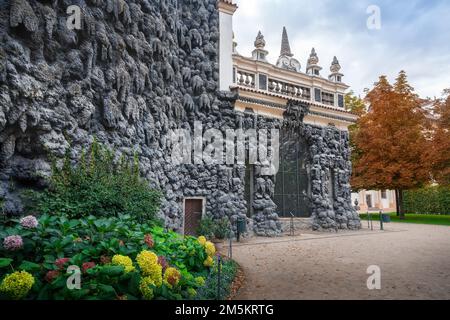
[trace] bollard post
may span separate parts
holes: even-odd
[[[217,288],[217,300],[221,300],[221,295],[220,297],[221,291],[221,262],[222,264],[221,256],[219,255],[217,256],[218,270]]]
[[[367,211],[367,217],[368,229],[370,229],[370,220],[369,211]]]
[[[380,230],[384,230],[383,222],[382,211],[381,209],[379,214],[380,218]]]
[[[291,211],[290,213],[291,217],[290,222],[290,236],[294,236],[295,235],[294,220],[294,215]]]

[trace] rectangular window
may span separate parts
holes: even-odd
[[[259,89],[262,90],[267,90],[267,76],[263,74],[259,74]]]
[[[344,108],[344,99],[343,95],[339,94],[338,97],[338,105],[340,108]]]
[[[327,92],[322,92],[322,103],[329,105],[334,106],[334,98],[335,98],[334,94],[326,93]]]
[[[317,88],[314,89],[315,101],[318,102],[322,102],[321,95],[321,90]]]
[[[383,199],[387,199],[387,190],[382,190],[381,193],[381,198]]]

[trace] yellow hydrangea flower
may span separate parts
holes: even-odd
[[[176,286],[181,278],[181,274],[176,268],[170,267],[168,268],[167,268],[164,274],[164,284],[165,284],[170,288],[172,288]]]
[[[196,281],[197,286],[202,287],[205,285],[205,281],[204,277],[198,276],[200,277],[196,277],[195,279],[195,283]]]
[[[133,265],[132,261],[128,256],[118,255],[114,255],[111,261],[113,265],[123,266],[125,268],[125,272],[127,273],[135,270],[135,268]]]
[[[200,243],[203,247],[207,241],[207,239],[203,236],[199,236],[197,240],[198,240],[199,244]]]
[[[158,262],[158,256],[154,253],[150,251],[144,250],[136,256],[136,260],[144,276],[149,276],[157,287],[161,286],[162,282],[162,266]]]
[[[214,265],[214,261],[212,257],[210,256],[208,256],[206,260],[205,260],[203,264],[204,264],[205,267],[212,267]]]
[[[153,277],[148,276],[141,279],[139,287],[140,291],[142,295],[145,300],[151,300],[155,297],[154,296],[153,288],[149,287],[152,285],[154,286],[155,284],[152,278]]]
[[[208,256],[213,256],[215,254],[216,250],[216,249],[213,243],[209,241],[208,240],[205,244],[205,250]]]
[[[18,271],[13,273],[6,276],[3,280],[0,286],[0,291],[8,296],[13,299],[18,300],[24,298],[28,294],[32,287],[35,281],[34,277],[29,273],[25,271]]]

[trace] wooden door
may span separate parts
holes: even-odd
[[[196,236],[198,228],[199,228],[203,210],[203,199],[185,199],[185,203],[184,232],[185,235],[189,235]]]

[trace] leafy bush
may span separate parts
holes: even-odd
[[[229,296],[232,282],[235,279],[238,268],[237,262],[228,259],[223,261],[221,272],[221,278],[220,299],[223,299]],[[218,291],[217,293],[218,279],[218,269],[216,264],[212,269],[210,274],[206,281],[205,286],[199,288],[197,298],[203,300],[210,300],[217,299]]]
[[[213,219],[207,216],[201,219],[199,227],[197,231],[197,235],[198,234],[204,235],[207,239],[210,239],[214,237],[215,227],[215,223]]]
[[[219,239],[225,239],[229,235],[230,229],[230,223],[228,217],[223,217],[220,219],[214,220],[209,217],[204,217],[200,222],[200,226],[196,233],[203,235],[207,238],[210,239],[214,238]]]
[[[446,215],[450,214],[450,186],[435,186],[414,190],[404,191],[404,200],[405,212],[411,213],[424,214],[437,214]]]
[[[115,164],[113,152],[94,141],[87,156],[84,150],[77,166],[73,167],[70,162],[70,149],[67,150],[62,168],[58,168],[54,159],[53,162],[49,188],[43,192],[31,192],[31,208],[43,214],[50,214],[59,213],[71,218],[80,218],[94,214],[98,216],[116,216],[120,214],[129,214],[142,220],[154,219],[155,215],[159,209],[161,196],[159,192],[150,188],[147,182],[139,177],[138,161],[136,155],[131,165],[129,160],[122,156],[119,163]]]
[[[0,240],[2,244],[0,251],[0,298],[8,298],[46,299],[192,299],[197,296],[197,290],[204,286],[215,252],[214,245],[203,238],[183,237],[173,232],[165,232],[162,228],[151,223],[139,223],[129,215],[122,215],[118,217],[98,218],[91,216],[80,219],[70,219],[65,216],[44,214],[38,220],[31,216],[18,220],[9,220],[0,227]],[[81,271],[81,289],[70,290],[66,285],[70,274],[66,271],[68,266],[78,266]]]

